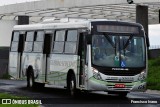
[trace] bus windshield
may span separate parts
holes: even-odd
[[[105,35],[93,35],[92,38],[92,64],[97,66],[110,67],[123,67],[121,68],[129,67],[133,68],[140,67],[145,67],[145,48],[144,37],[132,35],[113,35],[109,35],[103,34]]]

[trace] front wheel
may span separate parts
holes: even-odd
[[[70,80],[69,81],[69,91],[71,96],[75,96],[75,94],[76,90],[75,92],[76,88],[75,77],[72,73]]]
[[[79,90],[76,89],[76,80],[74,75],[72,74],[69,80],[68,84],[68,88],[69,92],[72,97],[77,97],[79,94],[80,93]]]

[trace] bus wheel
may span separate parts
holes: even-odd
[[[32,87],[33,89],[34,85],[34,76],[33,71],[29,71],[31,72],[27,72],[27,87]]]
[[[76,97],[78,93],[77,94],[76,86],[76,82],[74,74],[71,74],[71,76],[69,80],[68,88],[69,92],[72,97]]]

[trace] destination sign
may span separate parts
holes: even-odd
[[[115,25],[97,25],[97,31],[100,32],[106,32],[119,33],[130,33],[139,34],[139,30],[138,27],[134,26],[129,26]]]

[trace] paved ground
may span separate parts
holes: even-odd
[[[160,100],[160,96],[159,91],[154,91],[148,90],[145,92],[144,93],[140,92],[133,92],[129,94],[128,94],[126,98],[119,97],[116,95],[108,95],[107,93],[101,92],[96,92],[88,94],[82,94],[81,97],[75,99],[75,98],[70,97],[65,89],[61,89],[46,87],[42,89],[38,89],[34,90],[32,89],[26,88],[26,83],[25,81],[9,80],[0,80],[0,92],[6,92],[15,95],[22,96],[26,96],[35,99],[42,99],[42,100],[44,103],[40,106],[45,107],[76,107],[97,107],[95,106],[102,107],[145,107],[160,107]],[[136,104],[131,103],[136,101],[141,102],[147,101],[147,104],[136,103]],[[156,104],[148,103],[148,100],[153,101],[157,101],[158,104]]]
[[[159,94],[160,96],[160,91],[154,90],[149,90],[149,88],[146,92],[146,93],[153,94]]]

